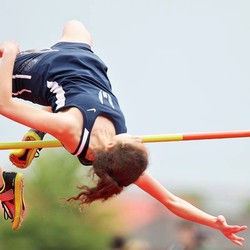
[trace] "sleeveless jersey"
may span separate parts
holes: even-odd
[[[107,68],[100,58],[94,54],[89,45],[83,43],[63,42],[59,42],[50,48],[38,51],[32,50],[23,52],[17,56],[14,68],[13,77],[13,91],[12,96],[33,102],[34,103],[46,106],[51,106],[54,113],[71,107],[75,107],[79,109],[83,115],[84,123],[81,139],[77,148],[73,154],[77,156],[82,163],[86,165],[85,157],[88,147],[92,128],[96,118],[101,115],[106,117],[111,120],[115,128],[116,134],[125,133],[127,132],[124,115],[121,110],[116,96],[113,94],[111,85],[107,75]]]

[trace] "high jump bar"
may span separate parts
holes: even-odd
[[[209,132],[198,133],[176,134],[165,134],[151,135],[135,136],[141,138],[143,143],[167,142],[180,141],[202,140],[221,139],[243,138],[250,137],[250,130],[240,130],[236,131],[231,131]],[[57,140],[48,140],[46,141],[38,140],[36,141],[30,141],[8,142],[0,142],[0,150],[18,149],[37,148],[49,148],[62,147],[62,143]]]

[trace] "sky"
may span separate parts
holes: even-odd
[[[208,1],[192,0],[188,1],[154,0],[87,0],[57,1],[1,0],[0,41],[15,40],[20,44],[21,50],[33,48],[48,48],[60,39],[63,26],[68,20],[76,19],[84,23],[92,35],[94,43],[93,50],[107,64],[109,77],[127,120],[128,133],[138,135],[209,132],[243,130],[250,130],[250,77],[249,73],[250,59],[250,1],[212,0]],[[250,138],[242,139],[212,140],[202,141],[155,143],[147,144],[150,155],[149,172],[171,190],[185,190],[204,191],[207,195],[226,196],[228,200],[248,195],[250,187]],[[27,128],[0,116],[1,133],[1,142],[20,141]],[[0,151],[0,160],[5,169],[11,168],[8,158],[9,151]]]

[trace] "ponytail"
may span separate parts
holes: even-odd
[[[96,200],[100,200],[104,201],[113,196],[118,194],[122,192],[123,188],[131,184],[136,181],[145,170],[147,168],[148,162],[147,156],[140,150],[132,145],[128,144],[116,144],[112,149],[96,153],[95,160],[93,163],[93,168],[92,170],[94,179],[94,173],[98,178],[96,186],[92,187],[85,186],[77,187],[82,191],[75,197],[69,198],[68,201],[80,201],[80,205],[88,204]]]

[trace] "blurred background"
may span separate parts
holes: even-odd
[[[60,39],[63,26],[69,19],[77,19],[83,22],[92,34],[94,42],[93,49],[109,67],[109,77],[127,119],[128,133],[141,135],[171,133],[211,132],[229,130],[250,130],[249,106],[250,78],[249,73],[250,59],[250,2],[246,0],[175,1],[167,0],[104,0],[41,1],[23,0],[1,0],[0,41],[15,40],[20,44],[21,50],[33,48],[48,48]],[[66,204],[64,199],[75,195],[79,191],[75,188],[86,180],[88,168],[80,166],[76,159],[62,149],[44,149],[28,170],[21,170],[25,178],[25,191],[27,207],[27,215],[22,227],[17,233],[10,230],[10,222],[0,221],[0,249],[62,249],[111,250],[115,249],[188,250],[228,250],[239,249],[217,232],[205,227],[186,222],[174,216],[161,205],[136,187],[131,186],[122,195],[102,204],[96,203],[80,212],[77,206]],[[147,144],[150,154],[149,172],[169,190],[209,213],[216,215],[223,214],[231,224],[250,225],[250,197],[249,192],[250,138],[237,139]],[[0,141],[20,141],[27,128],[0,116]],[[0,162],[4,169],[17,171],[8,160],[9,151],[0,151]],[[241,233],[246,239],[244,250],[250,248],[249,232]]]

